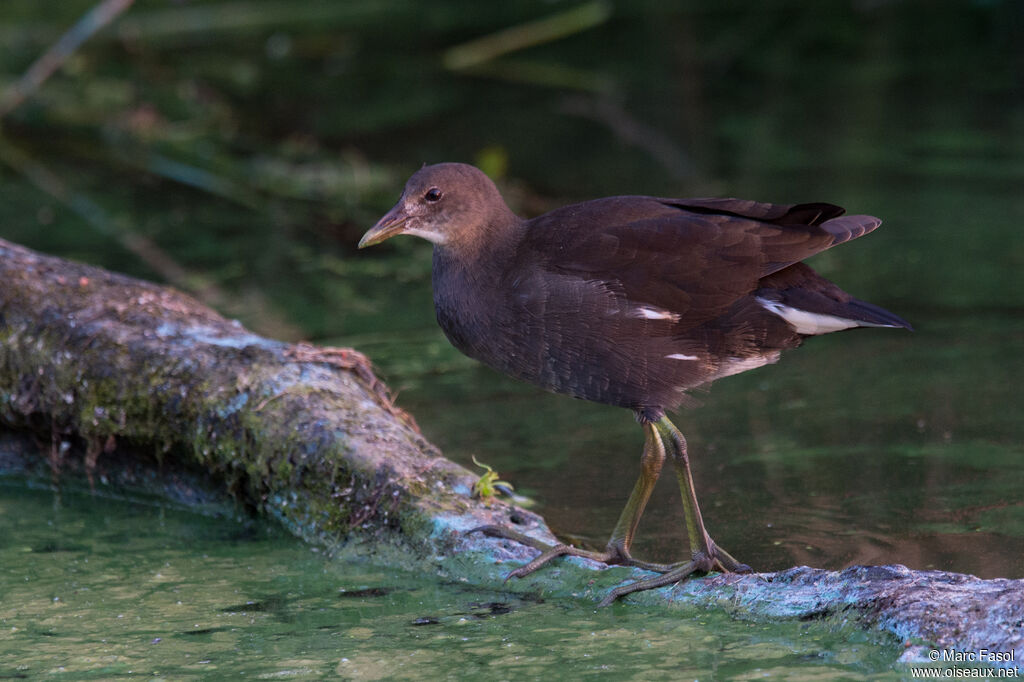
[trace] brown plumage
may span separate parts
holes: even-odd
[[[807,336],[859,326],[910,327],[903,319],[853,297],[799,261],[836,245],[869,233],[881,224],[877,218],[861,215],[842,216],[843,208],[823,203],[780,205],[732,199],[670,199],[641,196],[612,197],[565,206],[528,221],[509,211],[493,183],[479,169],[461,164],[441,164],[423,168],[411,177],[397,205],[360,240],[361,248],[405,232],[434,242],[433,287],[438,322],[451,342],[462,352],[502,372],[561,394],[633,409],[648,433],[645,453],[667,447],[680,467],[686,458],[684,440],[663,415],[683,403],[686,392],[719,378],[776,361],[781,351],[798,346]],[[607,551],[594,558],[644,565],[628,556],[628,546],[647,497],[631,499]],[[701,523],[702,550],[712,567],[730,570],[743,567],[709,541]],[[542,555],[540,563],[559,554],[582,552],[559,545]],[[491,528],[487,531],[520,540],[514,532]]]

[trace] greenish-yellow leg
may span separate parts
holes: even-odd
[[[507,538],[535,548],[543,552],[538,557],[521,567],[509,573],[506,578],[522,577],[535,571],[556,557],[569,555],[588,558],[609,564],[630,565],[657,571],[672,571],[672,566],[643,562],[632,558],[630,550],[640,519],[660,474],[666,453],[663,440],[659,435],[654,424],[645,424],[645,443],[641,461],[641,474],[637,481],[603,552],[584,550],[564,544],[551,546],[507,528],[490,525],[475,528],[472,532],[483,532],[490,536]]]
[[[604,551],[600,552],[584,550],[563,544],[552,546],[518,532],[499,526],[488,525],[472,529],[491,536],[508,538],[541,551],[540,555],[525,565],[509,573],[506,579],[528,575],[558,556],[580,556],[611,564],[635,566],[661,573],[661,575],[622,586],[611,591],[599,605],[605,607],[626,594],[673,584],[695,573],[705,573],[716,570],[724,572],[749,572],[750,568],[716,545],[705,529],[696,496],[688,459],[686,440],[670,420],[663,416],[658,422],[644,423],[645,437],[641,475],[637,481]],[[667,451],[670,455],[679,481],[691,556],[690,560],[673,565],[657,564],[636,560],[629,553],[639,522],[661,470]]]
[[[659,576],[622,586],[611,591],[599,605],[606,606],[623,596],[634,592],[652,589],[676,583],[694,573],[705,573],[716,570],[724,572],[750,572],[750,567],[741,563],[713,542],[704,526],[696,496],[689,464],[686,441],[682,434],[666,416],[653,425],[660,440],[668,445],[679,483],[691,553],[690,560],[674,566]]]

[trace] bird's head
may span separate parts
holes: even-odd
[[[437,245],[449,245],[471,242],[482,236],[486,229],[514,216],[507,207],[494,183],[481,171],[473,166],[457,163],[445,163],[424,167],[410,177],[397,204],[362,236],[358,248],[374,245],[398,234],[409,234],[423,238]]]

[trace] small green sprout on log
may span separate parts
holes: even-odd
[[[509,495],[514,488],[510,483],[500,480],[498,472],[494,471],[493,468],[478,461],[474,455],[472,458],[474,464],[486,470],[472,486],[472,494],[473,496],[485,501],[492,499],[497,491]]]

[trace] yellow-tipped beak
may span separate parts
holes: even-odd
[[[403,228],[409,216],[404,214],[400,203],[394,207],[384,216],[369,230],[363,235],[358,244],[359,249],[377,244],[403,232]]]

